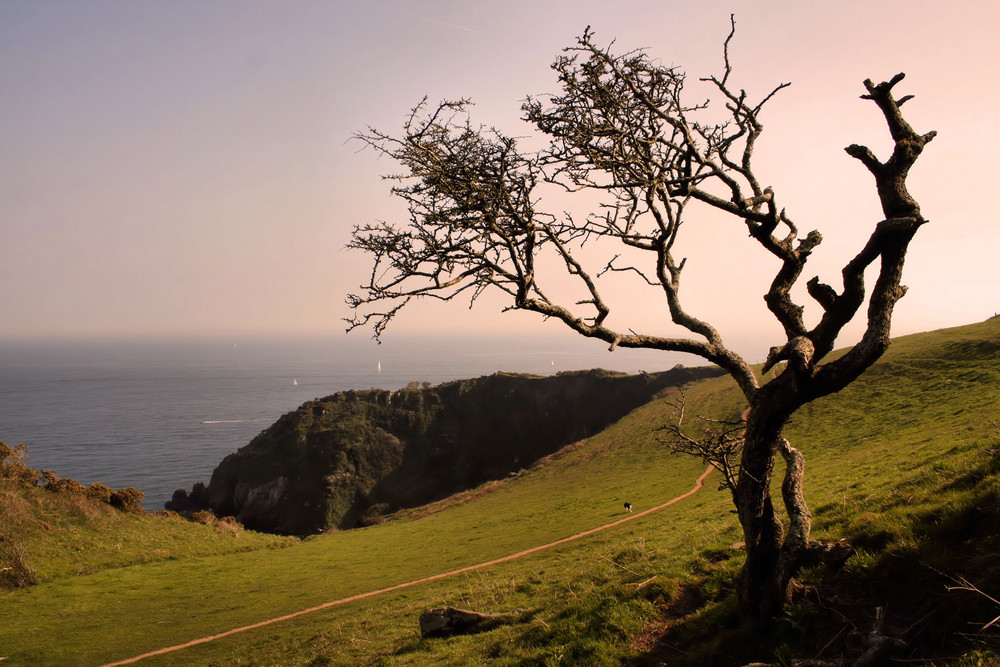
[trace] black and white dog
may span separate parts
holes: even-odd
[[[624,508],[626,512],[632,512],[632,505],[629,501],[624,503]]]

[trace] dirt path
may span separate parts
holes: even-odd
[[[113,667],[137,662],[145,658],[164,654],[207,643],[236,634],[277,623],[336,606],[477,570],[523,557],[586,537],[637,519],[670,506],[697,493],[703,486],[704,481],[714,468],[709,465],[690,490],[659,505],[630,515],[610,523],[593,528],[553,542],[531,548],[499,558],[428,577],[358,594],[332,601],[284,615],[197,639],[184,643],[160,649],[127,659],[107,664],[102,667]]]

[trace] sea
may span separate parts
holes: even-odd
[[[82,341],[0,343],[0,439],[11,446],[22,443],[28,446],[28,465],[89,485],[97,481],[113,488],[133,487],[143,491],[146,511],[159,510],[178,488],[190,489],[195,482],[208,483],[216,466],[280,417],[305,402],[349,389],[400,389],[413,382],[436,384],[503,371],[547,375],[562,371],[601,368],[629,372],[666,370],[677,364],[700,365],[696,358],[649,350],[608,350],[604,343],[583,338],[473,335],[392,337],[380,346],[361,336],[330,335],[286,338]]]

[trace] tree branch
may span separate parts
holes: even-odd
[[[668,438],[656,437],[660,442],[668,447],[672,452],[699,457],[703,462],[712,466],[723,474],[723,481],[719,489],[728,489],[735,500],[735,494],[739,471],[738,461],[743,448],[745,428],[746,424],[744,419],[732,421],[713,420],[699,415],[698,419],[702,426],[702,437],[696,438],[687,435],[683,429],[686,406],[684,392],[680,389],[678,399],[667,403],[674,408],[676,417],[674,421],[661,427],[657,431],[670,433]]]

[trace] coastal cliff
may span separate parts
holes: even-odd
[[[247,527],[285,534],[307,534],[331,528],[344,529],[374,523],[390,512],[431,502],[520,470],[564,446],[602,430],[666,388],[721,373],[716,367],[678,368],[666,372],[629,375],[601,370],[567,372],[548,377],[504,373],[430,386],[413,385],[398,391],[379,390],[347,391],[304,403],[298,410],[287,413],[240,450],[226,457],[214,471],[208,486],[197,484],[189,494],[179,491],[167,506],[176,509],[207,508],[220,515],[234,515]]]

